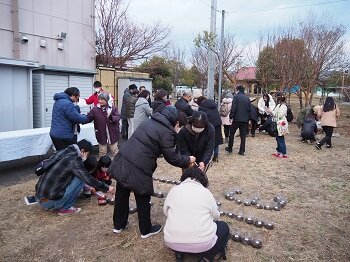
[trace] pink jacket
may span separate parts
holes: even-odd
[[[334,110],[326,112],[323,111],[323,106],[321,106],[321,107],[318,111],[318,116],[321,122],[321,126],[326,126],[337,127],[336,118],[340,116],[340,111],[338,106],[336,106],[336,108]]]

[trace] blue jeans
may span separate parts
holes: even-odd
[[[219,145],[218,145],[214,147],[214,156],[218,156],[219,154]]]
[[[51,200],[44,202],[39,201],[39,204],[44,208],[48,210],[52,210],[67,209],[75,205],[77,197],[78,197],[84,185],[84,184],[79,178],[75,177],[74,177],[70,184],[66,187],[66,190],[64,195],[62,199],[56,200]]]
[[[286,151],[286,145],[284,136],[276,136],[277,146],[276,150],[277,150],[278,153],[285,155],[287,154]]]

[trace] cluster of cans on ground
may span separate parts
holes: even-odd
[[[284,196],[275,196],[271,204],[263,204],[259,197],[253,197],[249,199],[245,200],[241,200],[237,195],[241,195],[242,191],[239,189],[235,189],[225,192],[224,195],[225,199],[232,201],[239,205],[243,204],[245,206],[254,206],[259,209],[272,210],[279,211],[286,206],[287,202],[287,198]],[[240,214],[235,214],[231,212],[225,212],[221,210],[220,213],[221,216],[226,216],[232,219],[239,221],[243,221],[250,225],[253,225],[260,228],[265,228],[269,230],[274,229],[274,223],[265,221],[261,219],[250,217],[252,216],[244,216]],[[262,248],[262,241],[258,238],[251,237],[247,234],[241,234],[238,232],[231,234],[231,239],[236,242],[239,242],[245,245],[249,245],[255,248]],[[217,206],[221,206],[221,202],[217,202]]]
[[[225,193],[224,195],[227,200],[231,201],[235,201],[235,203],[239,205],[243,204],[245,206],[254,206],[258,209],[262,209],[269,210],[279,211],[286,206],[287,202],[287,198],[283,196],[276,196],[274,197],[274,201],[270,203],[262,203],[264,202],[259,199],[259,197],[253,197],[249,199],[243,200],[236,196],[234,195],[239,195],[243,192],[239,189],[235,189],[234,191],[230,191]]]

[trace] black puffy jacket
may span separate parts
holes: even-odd
[[[183,168],[189,167],[190,161],[189,157],[178,154],[175,150],[176,134],[172,122],[167,115],[167,111],[163,109],[162,114],[158,113],[153,114],[150,119],[146,120],[140,125],[118,153],[114,159],[108,171],[122,186],[131,190],[140,195],[151,195],[154,193],[152,175],[157,166],[157,159],[162,153],[165,160],[172,165]]]
[[[317,133],[317,125],[315,119],[312,117],[306,117],[304,120],[302,129],[301,134],[302,138],[307,139],[315,140],[315,133]]]
[[[208,164],[213,154],[214,147],[215,141],[215,132],[214,128],[212,124],[208,123],[203,132],[199,133],[195,133],[192,129],[191,125],[187,125],[180,130],[177,137],[177,149],[179,153],[183,155],[194,156],[196,157],[196,163],[205,162],[203,163]]]
[[[162,100],[154,100],[151,104],[151,108],[153,109],[153,113],[159,112],[159,113],[163,111],[163,110],[166,106],[165,102]]]
[[[218,109],[217,105],[214,100],[209,99],[205,99],[199,106],[198,111],[202,111],[205,112],[208,118],[208,120],[214,127],[219,126],[221,126],[222,122]]]
[[[258,109],[255,105],[251,104],[250,105],[250,113],[249,120],[255,120],[253,121],[258,122]]]

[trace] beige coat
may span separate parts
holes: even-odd
[[[336,108],[336,109],[326,112],[323,111],[323,106],[321,106],[321,107],[318,111],[318,116],[321,122],[321,126],[326,126],[337,127],[336,118],[340,116],[340,111],[337,105]]]
[[[277,126],[278,136],[283,136],[289,133],[288,124],[288,122],[286,118],[287,114],[287,107],[285,103],[281,103],[283,104],[277,104],[274,110],[271,112],[274,117],[276,122],[277,122]]]
[[[234,99],[230,98],[225,98],[222,100],[222,104],[224,104],[228,107],[228,111],[230,111],[232,106],[232,100]],[[230,121],[229,114],[226,116],[221,116],[222,124],[223,125],[231,125],[232,123],[232,121]]]

